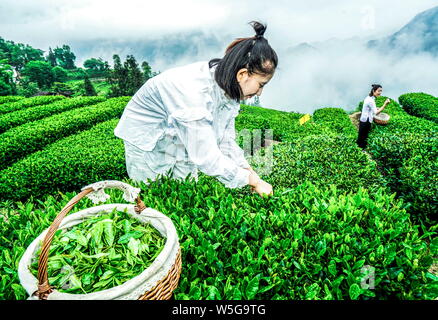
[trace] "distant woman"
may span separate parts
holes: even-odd
[[[382,92],[382,86],[378,84],[373,84],[371,91],[368,96],[364,99],[363,104],[359,125],[359,131],[357,141],[358,146],[364,150],[366,149],[368,136],[371,129],[371,125],[373,122],[373,117],[383,111],[386,105],[390,103],[390,99],[386,99],[386,100],[381,108],[377,109],[375,101],[376,97],[381,96]]]
[[[235,117],[239,114],[240,102],[256,95],[260,96],[264,87],[274,75],[278,62],[277,55],[264,37],[266,26],[254,20],[251,24],[257,34],[253,37],[236,39],[227,47],[224,58],[197,62],[183,66],[169,69],[150,79],[138,90],[128,103],[114,132],[116,136],[124,140],[127,171],[130,178],[139,181],[154,180],[160,174],[183,179],[189,175],[197,180],[198,170],[209,176],[214,176],[228,188],[238,188],[250,185],[252,190],[260,194],[273,194],[272,186],[261,179],[245,159],[243,150],[235,142]]]

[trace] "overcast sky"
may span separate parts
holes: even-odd
[[[174,1],[164,0],[157,1],[131,0],[118,1],[108,0],[0,0],[0,36],[6,39],[28,44],[46,51],[49,46],[53,47],[81,40],[91,40],[100,38],[131,40],[163,39],[167,35],[182,32],[200,31],[218,36],[221,40],[226,35],[224,46],[235,38],[252,36],[254,32],[248,24],[252,19],[267,23],[268,27],[265,35],[274,49],[280,54],[290,47],[302,42],[312,42],[323,41],[334,37],[344,39],[354,37],[376,39],[393,33],[409,22],[416,14],[438,5],[438,0],[370,0],[366,1],[348,0],[309,0],[305,1],[283,0],[278,1],[238,0],[228,0],[214,1],[206,0]],[[287,97],[278,95],[276,90],[269,90],[267,85],[266,90],[268,103],[285,105]],[[284,82],[276,84],[278,88],[286,87],[292,72],[286,63],[278,78]],[[206,56],[187,57],[176,64],[188,63],[192,58],[196,60],[216,57],[218,53],[202,53]],[[304,98],[291,101],[302,104],[307,103],[307,112],[316,102],[310,103]],[[162,70],[166,62],[161,61],[156,69]],[[335,103],[339,100],[325,100],[329,103]],[[283,55],[280,59],[280,65],[285,60]],[[80,63],[85,57],[78,57]],[[364,83],[373,79],[365,78]]]
[[[332,37],[342,38],[385,35],[397,30],[418,13],[437,5],[437,0],[370,0],[366,1],[348,0],[309,0],[305,1],[283,0],[264,1],[230,0],[213,1],[207,0],[174,1],[164,0],[156,1],[132,0],[117,1],[109,0],[0,0],[0,28],[2,37],[16,41],[27,43],[45,50],[47,46],[65,43],[73,39],[114,38],[147,38],[156,39],[170,33],[201,30],[218,34],[226,33],[234,37],[253,35],[246,22],[257,19],[268,24],[266,36],[274,47],[293,44],[297,42],[325,40]]]

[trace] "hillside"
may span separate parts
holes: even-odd
[[[169,216],[175,224],[181,246],[183,266],[179,284],[174,293],[176,299],[431,299],[438,297],[432,286],[437,277],[429,270],[437,253],[434,227],[430,223],[437,211],[436,190],[437,155],[436,140],[427,140],[437,133],[437,123],[407,113],[395,100],[386,110],[391,116],[391,124],[375,128],[370,138],[369,154],[362,153],[356,144],[357,131],[344,109],[327,107],[316,110],[307,122],[299,124],[302,114],[242,105],[236,120],[237,142],[245,151],[245,156],[261,177],[274,186],[274,197],[267,199],[251,193],[248,188],[228,189],[216,179],[200,173],[199,181],[179,181],[163,176],[147,184],[130,180],[126,172],[123,142],[114,136],[113,131],[130,97],[111,98],[97,97],[62,98],[54,97],[24,98],[0,97],[1,124],[7,130],[0,135],[2,153],[0,223],[0,299],[24,299],[29,295],[19,283],[16,267],[25,249],[36,236],[49,226],[55,216],[85,185],[104,180],[119,180],[141,188],[141,197],[145,204]],[[366,264],[375,267],[375,290],[364,286],[361,281]],[[420,108],[417,102],[437,98],[410,94],[403,104]],[[112,197],[104,203],[125,203],[118,190],[107,190]],[[250,142],[276,139],[280,143],[260,148]],[[73,212],[95,206],[89,198],[77,204]],[[426,108],[418,115],[426,115],[434,110]],[[248,128],[251,135],[243,134]]]

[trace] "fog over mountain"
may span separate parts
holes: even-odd
[[[384,90],[383,94],[395,99],[400,95],[407,92],[423,91],[438,96],[438,27],[438,6],[419,14],[410,22],[395,33],[381,39],[374,40],[365,38],[335,39],[312,43],[303,43],[288,48],[282,57],[283,64],[280,77],[272,81],[273,88],[269,91],[267,100],[274,105],[281,104],[284,100],[278,98],[282,92],[290,92],[292,99],[291,108],[310,113],[319,107],[328,106],[337,106],[349,111],[354,110],[359,101],[363,100],[370,90],[370,85],[374,83],[382,84]]]
[[[382,51],[387,50],[395,50],[402,55],[421,53],[427,52],[433,55],[438,55],[438,6],[423,12],[417,15],[406,25],[397,32],[388,37],[382,39],[370,41],[368,43],[368,47],[378,49]]]

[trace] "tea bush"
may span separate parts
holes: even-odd
[[[350,119],[347,113],[343,109],[339,108],[321,108],[314,111],[313,116],[314,121],[325,125],[335,132],[335,133],[344,135],[348,137],[357,138],[357,131],[352,124]]]
[[[389,194],[382,188],[371,192],[361,187],[355,192],[342,192],[334,185],[317,187],[310,182],[294,186],[292,191],[269,198],[261,198],[256,195],[246,195],[235,189],[228,189],[213,178],[201,174],[198,182],[180,181],[162,177],[148,185],[123,179],[132,185],[141,187],[142,191],[140,195],[146,205],[162,212],[170,217],[175,224],[180,240],[183,264],[180,282],[174,293],[176,299],[433,299],[437,297],[435,284],[437,278],[427,271],[437,252],[437,243],[436,239],[429,244],[426,240],[434,234],[428,233],[420,235],[419,228],[411,223],[410,216],[402,207],[402,201]],[[24,299],[27,295],[19,284],[16,271],[19,260],[25,249],[35,237],[50,225],[56,215],[77,192],[38,200],[38,208],[31,203],[18,204],[19,210],[4,210],[3,217],[8,223],[0,224],[1,241],[0,246],[0,299]],[[105,203],[125,203],[119,190],[105,190],[113,197]],[[80,201],[73,209],[72,213],[92,206],[90,199]],[[374,271],[374,284],[366,280],[366,268]]]
[[[310,181],[319,186],[334,184],[342,191],[354,191],[362,187],[372,190],[376,188],[386,186],[386,182],[378,170],[375,162],[369,160],[365,154],[361,152],[355,143],[350,137],[342,136],[331,136],[321,135],[302,138],[294,142],[283,143],[273,146],[272,168],[268,171],[266,167],[267,159],[265,151],[265,156],[256,155],[253,159],[252,165],[256,173],[263,170],[270,173],[261,177],[270,183],[275,187],[281,186],[288,187],[293,187],[306,181]]]
[[[299,126],[298,119],[304,115],[293,112],[287,112],[252,106],[242,105],[239,114],[236,118],[235,127],[238,132],[244,129],[250,130],[259,129],[261,130],[261,141],[264,141],[265,137],[265,129],[271,129],[273,134],[272,139],[279,141],[283,141],[285,135],[291,128],[295,128]],[[253,135],[251,135],[252,139]]]
[[[438,155],[438,125],[434,122],[407,114],[396,101],[391,101],[384,111],[391,116],[390,122],[385,126],[375,125],[370,133],[368,149],[374,159],[378,162],[392,190],[412,205],[411,212],[418,216],[420,220],[427,220],[435,216],[438,209],[434,192],[438,178],[438,173],[435,160]],[[378,107],[382,105],[386,97],[379,97],[376,101]],[[418,157],[421,153],[423,161],[409,160],[413,157]],[[429,173],[421,178],[418,177],[419,172]],[[411,189],[414,184],[417,188]],[[424,205],[425,200],[428,204]]]
[[[412,115],[424,118],[432,121],[438,124],[438,98],[434,96],[424,93],[408,93],[400,96],[398,100],[400,104],[406,112]]]

